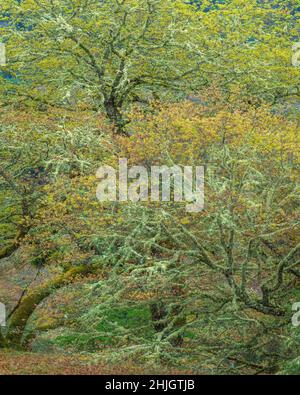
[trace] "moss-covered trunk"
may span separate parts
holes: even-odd
[[[20,304],[9,320],[8,327],[8,333],[5,339],[6,345],[13,348],[18,348],[22,346],[23,336],[29,319],[39,304],[56,290],[63,287],[74,279],[77,275],[89,273],[92,267],[88,266],[79,266],[71,269],[66,272],[31,290],[22,300]],[[1,336],[0,338],[0,345],[1,343]]]

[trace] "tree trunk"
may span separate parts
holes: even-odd
[[[182,310],[180,306],[173,307],[172,311],[168,311],[167,306],[161,301],[159,302],[155,302],[150,305],[151,317],[154,329],[158,333],[165,332],[163,337],[167,337],[173,332],[179,331],[186,323],[185,318],[181,318],[181,314]],[[178,334],[173,337],[170,341],[173,347],[181,347],[183,342],[183,334]],[[167,328],[171,321],[174,321],[172,327],[168,330]]]
[[[86,274],[91,271],[91,266],[78,266],[67,271],[67,272],[52,279],[46,283],[39,286],[30,291],[23,299],[18,307],[9,320],[8,329],[8,333],[5,339],[6,344],[10,347],[15,347],[17,348],[22,347],[22,343],[24,339],[25,330],[29,319],[38,305],[56,290],[63,287],[74,279],[77,275]],[[1,337],[0,339],[0,345],[1,343]]]
[[[21,241],[27,233],[28,229],[28,228],[21,227],[16,236],[14,241],[10,245],[0,249],[0,260],[6,258],[10,257],[19,247]]]
[[[107,116],[111,122],[115,127],[118,134],[123,135],[128,135],[125,130],[125,127],[126,123],[123,117],[122,113],[120,109],[116,104],[114,100],[110,98],[109,100],[106,100],[104,104]]]
[[[174,298],[172,306],[167,306],[165,302],[161,300],[155,302],[150,305],[151,317],[153,325],[155,331],[159,333],[164,332],[163,336],[167,337],[173,333],[174,333],[170,340],[171,345],[176,348],[181,347],[183,343],[183,335],[180,330],[186,325],[186,321],[181,304],[182,298],[184,295],[183,284],[179,285],[173,285],[171,288],[171,292]],[[168,327],[171,322],[172,324],[170,328]]]
[[[165,304],[161,301],[157,301],[159,302],[155,302],[150,305],[151,317],[153,325],[154,328],[156,332],[162,332],[166,326],[167,312],[167,310]]]
[[[14,243],[0,250],[0,260],[6,258],[8,258],[19,246],[20,245],[16,242],[14,242]]]

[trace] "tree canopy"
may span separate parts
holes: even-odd
[[[7,326],[0,329],[0,358],[14,358],[17,349],[17,358],[37,358],[38,353],[55,355],[65,368],[66,358],[93,364],[98,361],[108,366],[126,366],[127,371],[212,374],[299,374],[299,345],[298,304],[300,300],[299,199],[299,94],[300,68],[293,63],[294,46],[299,40],[299,1],[220,0],[216,1],[138,0],[5,0],[0,7],[0,41],[5,44],[7,58],[0,75],[0,299],[7,308]],[[186,211],[186,201],[98,201],[96,194],[98,184],[97,169],[102,166],[117,168],[120,158],[126,158],[129,166],[142,166],[147,172],[152,166],[205,167],[205,207],[195,214]],[[175,184],[170,189],[173,198]]]

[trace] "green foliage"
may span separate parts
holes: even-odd
[[[6,298],[17,302],[10,312],[7,331],[0,332],[0,347],[25,347],[43,350],[88,353],[109,363],[135,361],[141,366],[148,366],[212,374],[299,374],[299,330],[291,324],[291,305],[299,300],[299,240],[299,68],[292,65],[292,47],[299,33],[299,9],[297,0],[264,2],[255,0],[201,1],[196,8],[179,0],[52,0],[7,0],[0,11],[11,22],[0,29],[1,38],[6,44],[8,61],[1,74],[0,99],[1,112],[0,141],[0,269],[10,266],[17,273],[19,288]],[[120,157],[127,157],[131,165],[178,164],[205,167],[205,210],[189,215],[183,202],[101,203],[96,199],[96,169],[104,164],[115,166]],[[26,285],[20,279],[27,270],[33,273]],[[3,277],[0,270],[0,286],[5,289],[11,287]]]
[[[4,71],[18,78],[18,85],[11,79],[5,80],[2,89],[4,103],[16,102],[31,106],[37,104],[39,109],[44,110],[53,106],[65,107],[85,104],[97,111],[102,108],[120,133],[129,133],[124,129],[127,121],[123,111],[133,102],[146,103],[154,99],[182,98],[193,92],[205,89],[209,86],[219,86],[225,96],[233,95],[255,105],[267,101],[274,103],[299,96],[299,69],[292,65],[292,44],[299,33],[297,0],[293,0],[286,4],[281,1],[261,2],[254,0],[232,0],[210,9],[210,2],[204,1],[198,10],[181,1],[161,0],[134,0],[101,2],[93,0],[84,3],[80,0],[46,1],[24,0],[20,2],[10,0],[5,2],[2,12],[11,16],[11,23],[3,29],[3,38],[6,42],[9,61]]]

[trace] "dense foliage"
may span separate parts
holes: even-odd
[[[300,301],[299,206],[299,98],[300,68],[292,65],[292,47],[299,37],[299,2],[241,0],[189,2],[162,0],[52,0],[1,0],[0,17],[7,23],[0,28],[1,37],[7,48],[7,65],[2,67],[0,90],[0,300],[8,306],[8,325],[0,331],[0,348],[89,355],[96,361],[122,364],[130,362],[147,369],[160,367],[170,372],[175,368],[184,372],[216,374],[299,374],[300,326],[292,326],[293,304]],[[182,202],[99,202],[96,196],[97,180],[96,171],[102,164],[117,167],[119,158],[128,158],[129,165],[205,166],[205,209],[198,213],[187,213]]]

